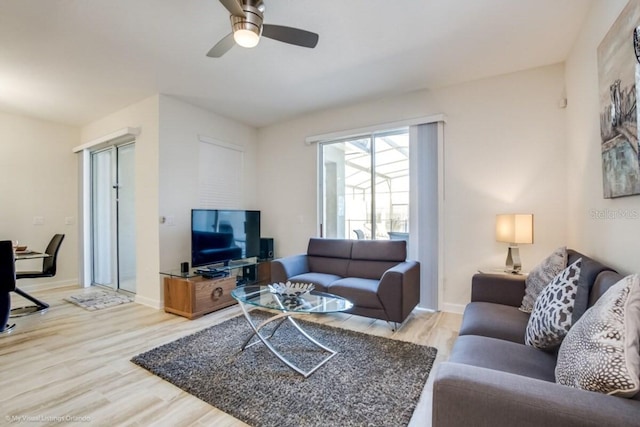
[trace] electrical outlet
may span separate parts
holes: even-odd
[[[66,217],[65,218],[65,225],[73,225],[75,222],[75,218],[72,216],[68,216]]]
[[[34,216],[33,219],[33,225],[43,225],[44,223],[44,217],[42,216]]]

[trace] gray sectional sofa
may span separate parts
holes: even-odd
[[[276,282],[294,282],[313,283],[318,291],[327,292],[344,297],[354,303],[351,313],[363,316],[385,320],[392,323],[394,329],[405,320],[420,300],[420,266],[418,262],[407,260],[406,240],[355,240],[311,238],[308,245],[307,253],[274,260],[271,265],[271,281]]]
[[[432,419],[434,427],[501,426],[640,426],[640,394],[630,399],[577,389],[554,383],[557,352],[546,352],[523,344],[529,315],[518,309],[525,293],[525,280],[523,276],[490,274],[476,274],[472,280],[472,301],[465,309],[462,325],[448,361],[439,365],[434,374]],[[610,268],[575,251],[568,250],[568,265],[582,257],[582,271],[579,279],[589,287],[589,308],[613,285],[623,278]]]

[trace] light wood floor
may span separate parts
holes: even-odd
[[[11,320],[17,326],[12,333],[0,335],[0,424],[25,425],[71,424],[78,425],[153,425],[182,426],[197,425],[222,427],[229,426],[245,426],[242,422],[175,387],[128,361],[135,355],[240,314],[240,308],[234,306],[192,321],[134,303],[92,312],[63,301],[66,296],[90,291],[75,286],[31,292],[37,297],[51,304],[49,312]],[[447,358],[460,326],[461,316],[447,313],[434,313],[416,310],[398,332],[393,333],[385,322],[345,314],[316,316],[311,319],[336,326],[392,338],[433,346],[438,349],[437,363]],[[430,385],[428,381],[410,426],[430,425]],[[19,296],[12,294],[13,307],[25,305]]]

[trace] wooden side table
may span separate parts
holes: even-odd
[[[524,276],[524,277],[528,276],[529,272],[527,271],[521,271],[517,273],[508,272],[503,268],[494,267],[491,267],[487,268],[478,268],[478,273],[485,274],[498,274],[510,276]]]

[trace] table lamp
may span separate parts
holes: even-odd
[[[522,267],[520,258],[518,244],[533,244],[533,214],[500,214],[496,216],[496,241],[509,243],[508,254],[507,254],[505,271],[511,273],[519,273]]]

